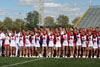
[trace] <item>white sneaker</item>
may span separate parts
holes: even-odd
[[[67,56],[64,57],[67,58]]]
[[[81,56],[78,57],[81,58]]]
[[[90,58],[88,56],[85,58]]]
[[[65,57],[64,55],[63,58]]]
[[[60,56],[57,57],[60,58]]]
[[[73,56],[70,56],[70,58],[73,58]]]
[[[85,58],[85,56],[82,57]]]
[[[91,58],[93,58],[92,55]]]
[[[26,55],[25,57],[27,58],[29,56]]]
[[[54,57],[57,58],[57,56]]]
[[[78,58],[78,56],[75,57]]]
[[[12,57],[12,55],[9,56]]]
[[[24,56],[25,55],[21,56],[24,57]]]
[[[36,57],[39,58],[39,56]]]
[[[94,56],[94,58],[97,58],[97,56]]]

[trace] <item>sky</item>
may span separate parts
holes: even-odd
[[[71,25],[72,20],[76,17],[80,16],[85,12],[88,7],[90,3],[90,0],[44,0],[44,17],[49,16],[51,16],[55,18],[55,21],[57,17],[61,14],[63,14],[69,17],[70,22],[69,22]],[[5,17],[11,17],[14,21],[16,18],[20,18],[24,19],[25,18],[27,13],[31,11],[37,10],[38,12],[39,4],[39,0],[0,0],[0,20],[3,21]],[[91,5],[100,5],[100,1],[99,3],[100,0],[91,0]]]

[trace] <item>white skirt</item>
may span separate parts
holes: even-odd
[[[61,47],[61,43],[60,42],[56,42],[55,48],[56,47]]]
[[[70,41],[69,39],[69,46],[73,47],[74,45],[73,41]]]
[[[81,41],[80,40],[76,42],[77,47],[78,46],[81,46]]]
[[[19,44],[19,46],[24,46],[24,45],[23,41],[20,41]]]
[[[45,47],[47,47],[47,43],[45,42],[43,42],[42,46]]]
[[[63,46],[68,46],[68,42],[66,41],[64,41],[63,44]]]
[[[93,42],[89,42],[88,47],[93,47]]]
[[[54,45],[53,41],[49,41],[49,47],[54,47]]]
[[[40,43],[38,42],[36,42],[35,47],[40,47]]]
[[[11,41],[10,46],[12,47],[16,47],[16,45],[15,41]]]
[[[83,49],[85,47],[87,47],[86,42],[83,42],[82,45]]]
[[[97,50],[98,46],[97,43],[94,43],[93,48],[96,48]]]

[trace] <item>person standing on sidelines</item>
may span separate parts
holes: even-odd
[[[0,29],[0,56],[2,56],[2,47],[3,39],[5,39],[5,35]]]
[[[15,34],[16,44],[16,58],[18,56],[18,52],[19,46],[20,34],[20,32],[16,32]]]

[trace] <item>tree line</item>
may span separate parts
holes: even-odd
[[[34,26],[35,27],[39,28],[38,24],[39,22],[39,13],[36,11],[32,11],[27,13],[27,17],[23,19],[17,18],[17,19],[13,21],[14,20],[9,17],[4,17],[6,18],[2,21],[0,21],[0,29],[5,30],[9,29],[10,30],[16,31],[17,30],[21,31],[22,30],[33,30]],[[69,20],[68,16],[66,16],[62,14],[61,16],[60,14],[56,20],[56,23],[53,17],[49,16],[45,17],[44,20],[44,26],[42,27],[47,27],[51,28],[60,27],[58,26],[63,27],[73,27],[71,26],[73,25],[69,24]],[[75,24],[79,19],[79,17],[78,17],[73,20],[73,24]]]

